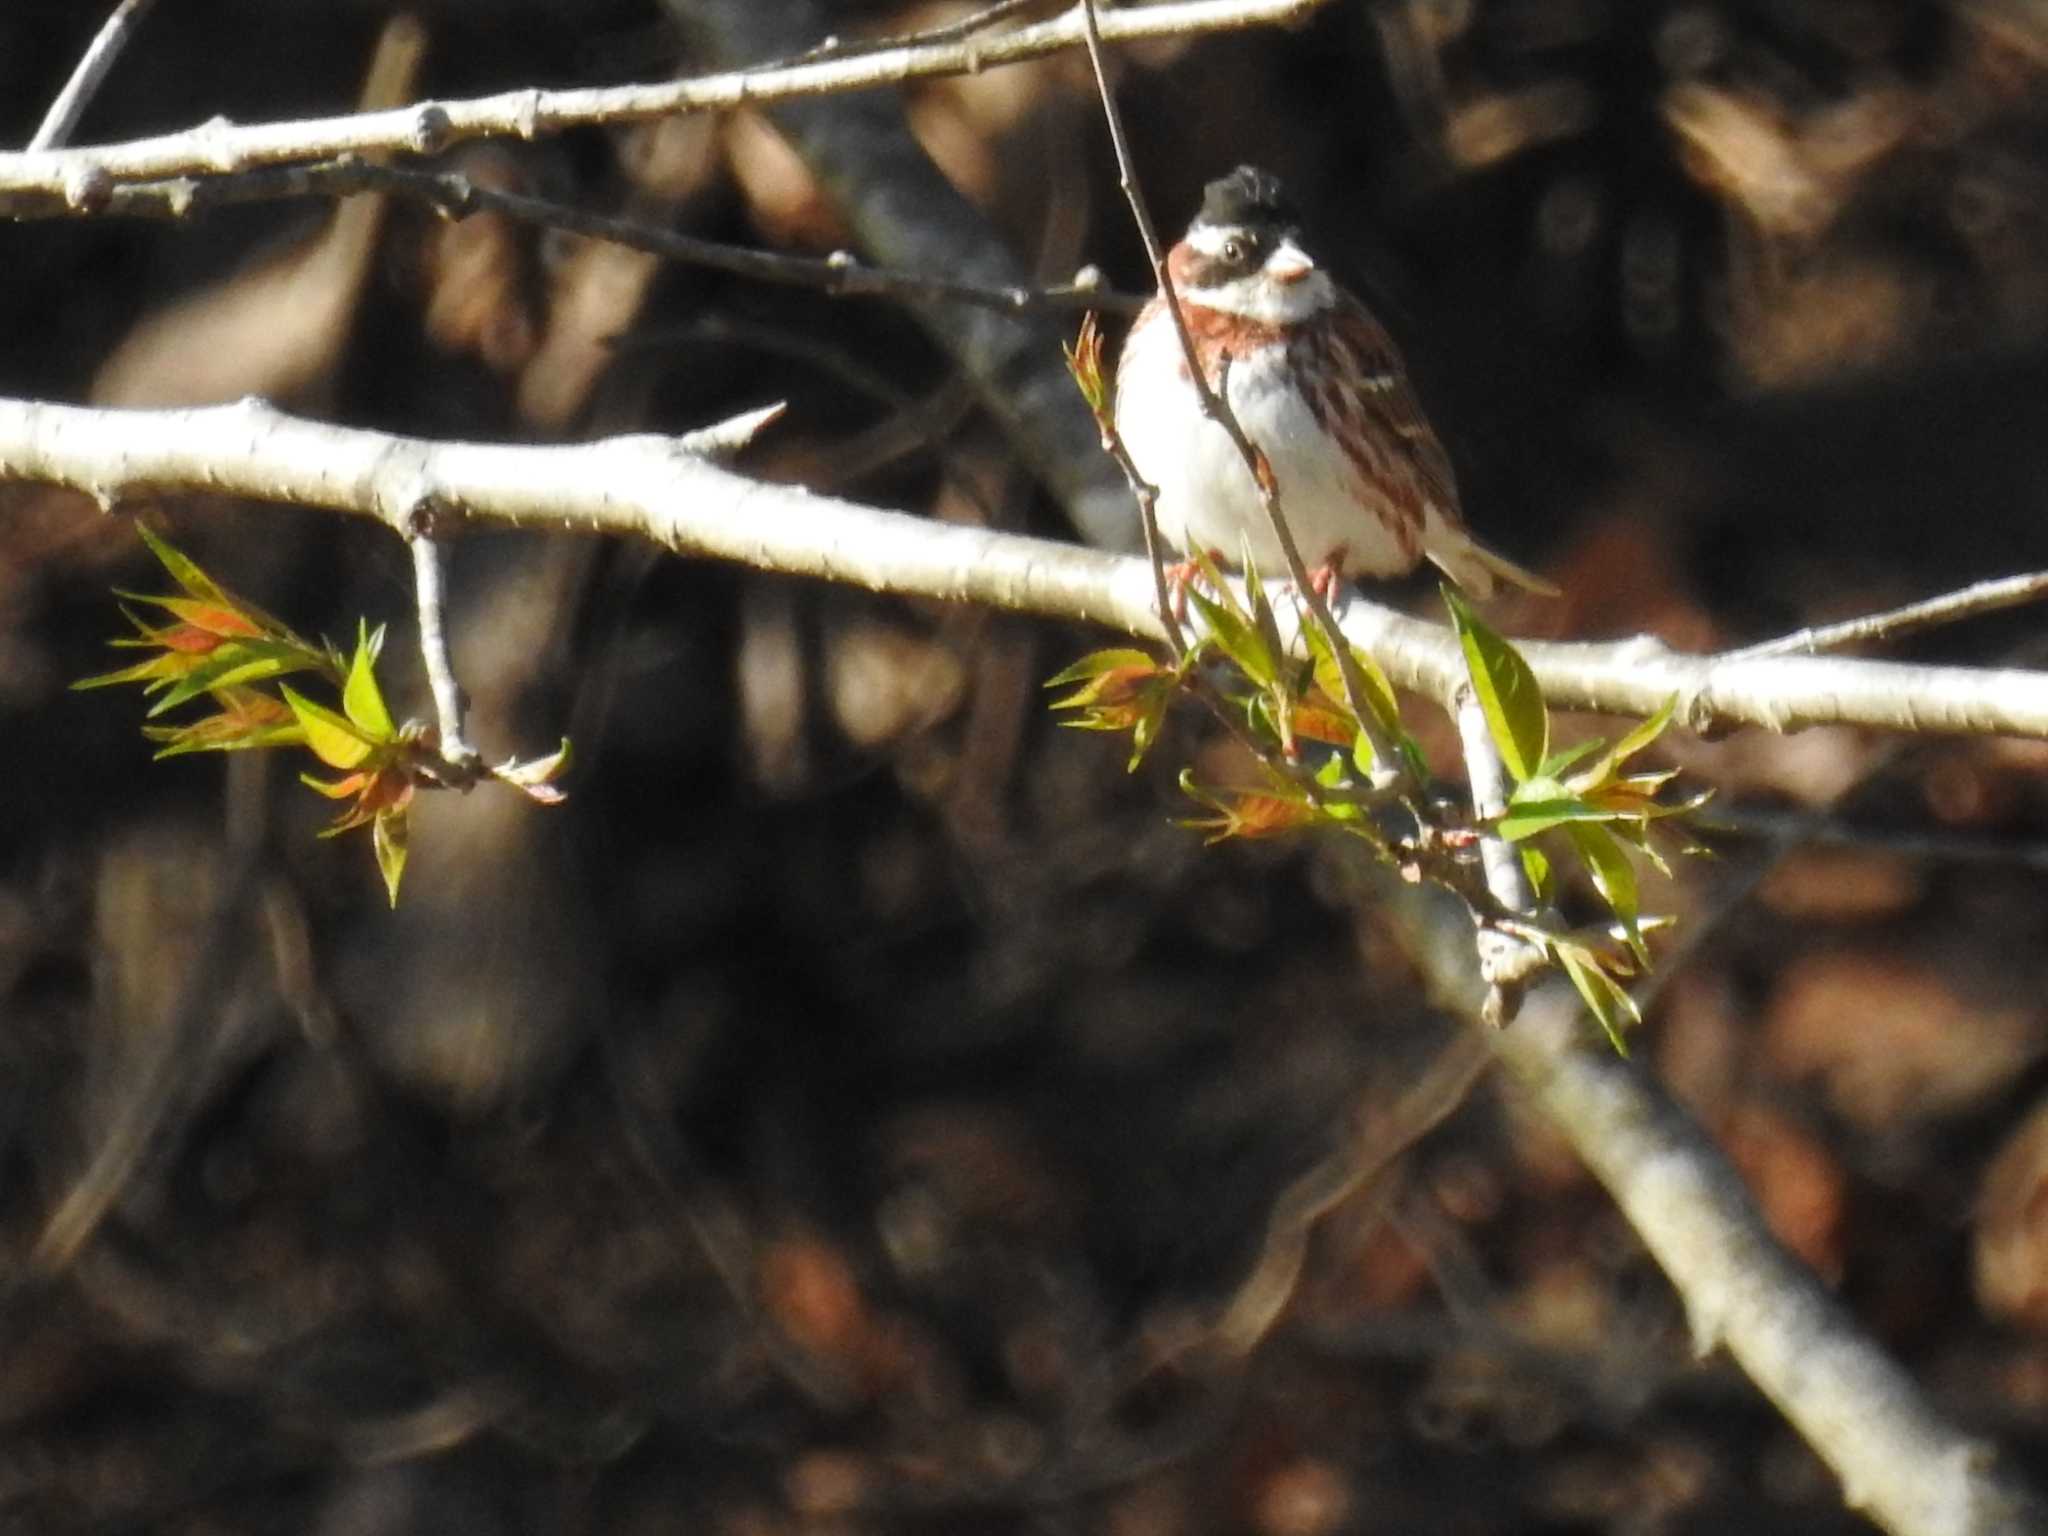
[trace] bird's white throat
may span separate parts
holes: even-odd
[[[1302,322],[1329,309],[1336,301],[1335,288],[1327,274],[1317,269],[1289,283],[1279,282],[1261,270],[1214,285],[1185,287],[1180,290],[1182,300],[1264,325],[1283,326]]]

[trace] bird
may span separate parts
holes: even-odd
[[[1475,599],[1492,596],[1502,581],[1551,595],[1555,586],[1476,542],[1465,527],[1451,461],[1417,400],[1399,350],[1385,327],[1309,253],[1298,212],[1277,177],[1247,164],[1208,184],[1197,215],[1165,260],[1204,378],[1212,390],[1225,388],[1237,421],[1271,466],[1282,510],[1306,566],[1320,586],[1341,577],[1389,578],[1407,574],[1428,559]],[[1155,515],[1163,538],[1184,554],[1207,551],[1234,567],[1243,551],[1265,572],[1284,570],[1285,562],[1252,474],[1223,428],[1204,414],[1163,290],[1145,304],[1127,336],[1116,370],[1114,423],[1136,471],[1156,490]]]

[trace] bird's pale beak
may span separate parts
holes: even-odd
[[[1266,261],[1264,269],[1267,276],[1281,285],[1290,285],[1309,275],[1316,268],[1313,261],[1293,240],[1284,240]]]

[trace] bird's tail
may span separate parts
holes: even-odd
[[[1502,581],[1543,596],[1557,597],[1561,590],[1554,584],[1473,540],[1461,530],[1445,530],[1447,536],[1431,541],[1427,550],[1428,558],[1458,585],[1476,598],[1485,599],[1494,595]]]

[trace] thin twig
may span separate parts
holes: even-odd
[[[897,48],[907,48],[955,42],[987,30],[1028,9],[1045,6],[1046,0],[998,0],[992,5],[959,20],[916,31],[874,38],[852,39],[829,38],[810,49],[789,57],[748,67],[758,70],[778,69],[808,63],[865,56]]]
[[[1340,1142],[1327,1157],[1291,1182],[1274,1202],[1257,1262],[1227,1300],[1214,1324],[1211,1343],[1233,1355],[1246,1355],[1268,1334],[1294,1294],[1314,1230],[1324,1216],[1390,1171],[1400,1158],[1460,1107],[1493,1058],[1480,1032],[1461,1027],[1390,1104],[1374,1099],[1357,1106],[1348,1119]]]
[[[2048,595],[2048,572],[2036,572],[1982,581],[1953,592],[1888,610],[1827,625],[1809,627],[1781,637],[1727,653],[1731,659],[1790,654],[1814,655],[1859,643],[1890,639],[2036,601]]]
[[[1729,805],[1717,801],[1688,817],[1688,828],[1703,835],[1762,840],[1790,848],[1805,844],[1868,850],[1911,860],[2048,871],[2048,841],[2015,839],[2002,831],[1981,833],[1933,828],[1860,827],[1827,807],[1818,812]]]
[[[31,153],[58,149],[67,141],[153,0],[122,0],[105,21],[25,148]]]
[[[454,673],[446,635],[444,577],[445,552],[440,543],[422,528],[407,535],[414,564],[420,647],[436,712],[440,755],[452,766],[474,769],[481,757],[465,735],[465,698]]]
[[[420,103],[399,109],[326,118],[239,126],[220,120],[177,133],[112,145],[0,155],[0,216],[24,218],[91,214],[122,184],[178,177],[213,178],[271,165],[308,163],[349,154],[433,154],[482,136],[530,138],[585,126],[622,123],[831,95],[983,70],[1044,57],[1082,44],[1083,20],[1072,11],[1059,17],[1001,33],[772,69],[740,69],[683,80],[559,91],[519,90],[488,97]],[[1116,10],[1102,22],[1102,37],[1112,44],[1301,22],[1330,0],[1172,0],[1168,3]]]
[[[1103,449],[1121,471],[1139,508],[1145,558],[1152,572],[1158,615],[1170,650],[1177,663],[1185,661],[1188,648],[1181,621],[1170,596],[1156,511],[1158,489],[1140,473],[1116,424],[1113,403],[1100,397],[1100,335],[1092,315],[1084,322],[1079,343],[1070,353],[1070,361],[1077,362],[1077,383],[1083,366],[1093,378],[1087,393]]]
[[[873,267],[846,250],[821,258],[795,256],[688,235],[654,225],[485,186],[460,173],[376,163],[351,155],[311,165],[275,168],[227,180],[137,183],[110,195],[105,209],[110,214],[182,217],[209,206],[302,197],[334,198],[373,190],[402,195],[458,220],[480,212],[495,213],[527,225],[556,229],[755,280],[811,288],[833,296],[865,295],[948,300],[1011,313],[1101,310],[1136,312],[1143,299],[1099,287],[1091,268],[1070,284],[1045,286],[978,284],[947,276]]]

